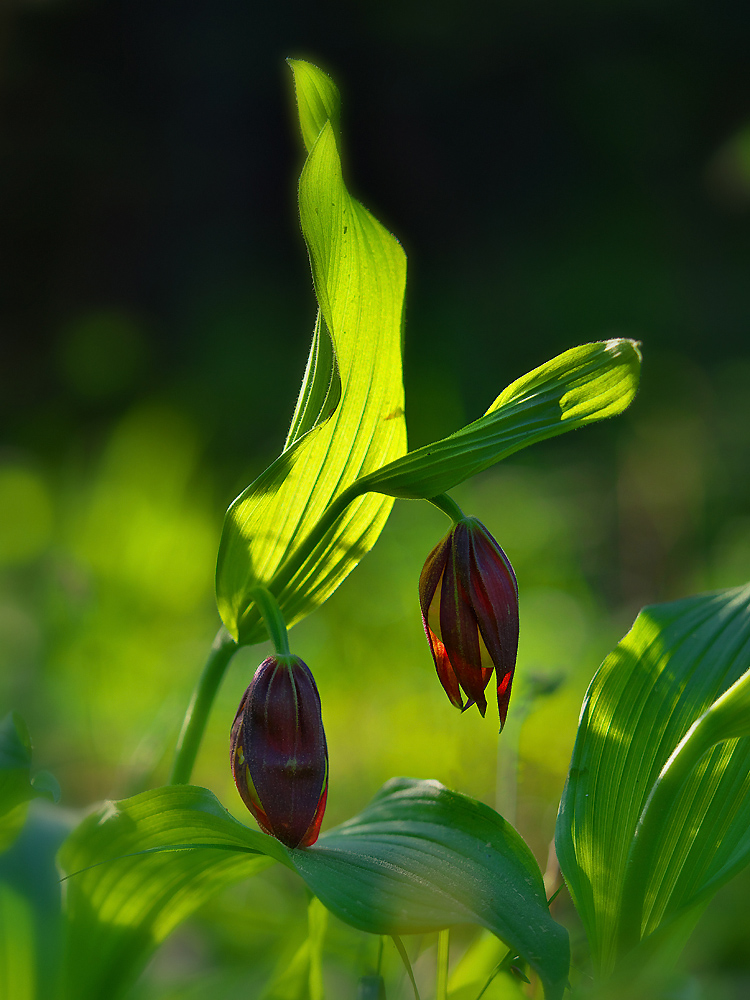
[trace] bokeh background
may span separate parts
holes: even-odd
[[[446,530],[445,517],[425,504],[398,501],[379,544],[322,610],[293,630],[293,646],[313,668],[322,694],[331,758],[328,826],[353,814],[391,774],[434,777],[496,805],[516,822],[544,869],[582,697],[592,673],[644,605],[750,579],[750,7],[734,0],[606,0],[312,3],[239,0],[6,0],[0,11],[0,330],[0,709],[20,709],[32,729],[37,765],[55,771],[69,810],[165,781],[181,717],[218,623],[212,592],[216,548],[226,505],[279,453],[302,375],[316,307],[294,199],[302,159],[285,56],[309,58],[331,72],[341,88],[349,188],[402,240],[409,258],[405,375],[410,442],[420,446],[477,417],[508,382],[572,345],[616,335],[643,342],[642,392],[625,417],[527,450],[454,491],[463,508],[483,519],[514,561],[521,589],[521,650],[509,725],[498,747],[496,718],[454,712],[437,683],[419,620],[416,586],[423,559]],[[214,903],[164,948],[133,995],[146,1000],[256,995],[304,937],[305,892],[273,871]],[[696,997],[746,997],[750,982],[748,878],[730,885],[696,931],[687,963]],[[216,706],[195,776],[239,816],[243,812],[228,769],[228,730],[241,694],[267,649],[257,646],[236,656]],[[330,934],[325,977],[332,996],[350,996],[371,958],[369,944],[337,924]]]

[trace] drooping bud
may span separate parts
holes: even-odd
[[[258,668],[242,699],[231,730],[231,763],[234,779],[242,799],[264,831],[274,836],[290,848],[309,846],[317,840],[325,808],[328,784],[328,760],[326,740],[322,722],[320,697],[312,674],[300,657],[276,655],[265,660]]]
[[[423,623],[440,681],[452,703],[462,711],[474,702],[483,716],[486,710],[485,689],[493,670],[496,674],[498,707],[501,729],[506,719],[518,647],[518,590],[514,572],[506,555],[486,528],[475,518],[465,518],[458,522],[428,556],[420,577],[419,591]],[[463,694],[470,700],[464,704]]]

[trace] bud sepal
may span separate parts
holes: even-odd
[[[312,674],[306,664],[298,657],[290,654],[272,656],[261,663],[243,696],[232,727],[230,741],[232,773],[240,795],[262,829],[290,848],[311,846],[317,839],[325,808],[328,784],[328,760],[326,740],[322,722],[320,697]]]

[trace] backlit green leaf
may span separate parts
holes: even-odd
[[[555,837],[560,865],[587,930],[596,966],[606,975],[642,941],[638,954],[647,955],[656,942],[682,945],[705,904],[716,889],[750,861],[750,740],[747,721],[750,653],[750,586],[651,607],[642,611],[630,632],[601,666],[586,695]]]
[[[65,874],[67,927],[63,976],[63,1000],[117,1000],[131,984],[155,948],[176,926],[221,889],[260,872],[277,861],[290,865],[286,851],[277,841],[234,820],[207,789],[184,785],[159,788],[117,803],[109,802],[75,829],[59,851],[59,864]]]
[[[311,151],[320,133],[329,120],[338,142],[340,115],[340,94],[333,80],[316,66],[303,60],[288,59],[287,61],[293,72],[299,119],[304,144],[308,153]]]
[[[323,835],[312,849],[291,851],[292,862],[315,894],[340,918],[363,930],[378,934],[403,934],[436,930],[455,924],[475,923],[488,928],[520,954],[541,977],[547,998],[561,997],[566,980],[569,960],[567,933],[549,914],[542,877],[533,855],[517,832],[488,806],[448,789],[437,782],[402,779],[389,781],[364,811],[341,826]]]
[[[358,485],[363,490],[376,490],[394,497],[425,498],[436,496],[519,450],[534,443],[621,413],[633,401],[638,385],[641,359],[637,344],[632,340],[616,339],[610,341],[586,344],[567,351],[517,380],[505,389],[482,417],[446,438],[413,451],[363,478]]]
[[[356,479],[402,455],[406,449],[401,358],[401,337],[406,260],[398,241],[360,204],[350,196],[343,182],[336,136],[338,97],[330,78],[308,63],[292,61],[303,137],[310,151],[299,184],[300,215],[320,310],[306,375],[284,452],[228,509],[217,565],[217,600],[225,626],[242,644],[263,640],[266,634],[250,594],[260,585],[273,592],[290,626],[323,603],[377,540],[393,501],[379,494],[359,496],[345,508],[331,507]],[[327,510],[330,517],[318,527]]]

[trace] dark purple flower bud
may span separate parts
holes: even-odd
[[[258,668],[242,699],[231,730],[231,763],[234,779],[242,799],[263,830],[277,838],[288,847],[309,846],[317,840],[325,808],[328,784],[328,755],[321,715],[321,702],[313,676],[306,664],[298,657],[277,655],[267,658]]]
[[[519,620],[517,582],[510,562],[491,534],[476,518],[466,518],[459,522],[428,556],[420,577],[419,591],[423,622],[439,678],[451,702],[462,711],[474,702],[484,717],[486,709],[485,689],[494,668],[496,675],[498,705],[501,729],[505,723],[517,653]]]

